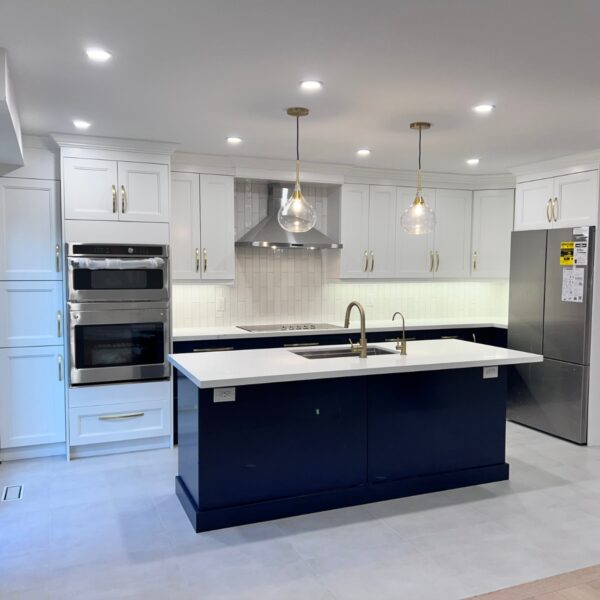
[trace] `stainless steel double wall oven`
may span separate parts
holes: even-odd
[[[72,386],[114,382],[128,382],[169,378],[168,356],[170,341],[169,279],[168,247],[163,245],[82,244],[73,243],[67,245],[68,277],[67,295],[69,316],[70,382]]]

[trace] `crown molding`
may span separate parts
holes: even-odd
[[[171,169],[177,171],[230,175],[240,179],[260,179],[278,181],[293,181],[295,177],[295,161],[286,159],[274,159],[250,157],[210,155],[181,152],[174,152],[171,161]],[[301,168],[301,176],[303,181],[315,183],[334,184],[352,183],[407,186],[411,187],[416,184],[416,175],[414,171],[379,169],[349,165],[303,161]],[[445,173],[423,172],[423,178],[426,186],[473,190],[515,188],[515,177],[511,174],[473,175]]]
[[[139,153],[171,156],[178,146],[178,143],[166,142],[161,142],[146,140],[134,140],[122,138],[116,138],[70,134],[52,133],[48,136],[59,148],[84,149],[89,149],[103,151],[135,152]]]
[[[600,149],[588,152],[565,156],[514,167],[510,169],[511,173],[516,177],[517,182],[539,179],[591,170],[598,169],[600,165]]]

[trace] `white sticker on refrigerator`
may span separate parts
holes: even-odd
[[[573,228],[573,236],[582,236],[589,237],[589,226],[580,226],[582,227],[577,227]]]
[[[584,266],[588,265],[588,243],[587,239],[585,240],[575,241],[574,250],[574,264],[577,266]]]
[[[561,300],[564,302],[572,302],[583,303],[585,268],[563,268],[562,277],[562,291]]]

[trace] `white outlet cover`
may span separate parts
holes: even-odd
[[[213,403],[222,402],[231,402],[235,401],[235,393],[236,387],[223,387],[221,388],[215,388],[214,390]]]
[[[483,377],[484,379],[493,378],[497,378],[498,376],[498,366],[486,366],[488,367],[483,367]]]

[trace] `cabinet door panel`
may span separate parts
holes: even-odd
[[[552,178],[516,184],[515,211],[514,230],[548,229],[552,227],[551,217],[549,211],[549,203],[552,199],[554,194],[554,182]]]
[[[13,348],[0,350],[0,374],[3,382],[0,388],[0,447],[9,448],[61,442],[65,442],[65,407],[64,384],[59,375],[59,364],[62,359],[62,347],[49,347],[45,348]]]
[[[199,175],[188,173],[173,173],[171,179],[171,193],[170,252],[172,276],[174,280],[192,280],[200,278],[200,202]]]
[[[169,222],[169,173],[168,166],[163,164],[125,162],[119,161],[118,166],[119,196],[119,219],[125,221],[158,222]]]
[[[367,274],[369,242],[369,185],[344,185],[342,189],[341,216],[341,239],[343,246],[341,253],[340,276],[344,278],[367,278]]]
[[[93,159],[71,158],[63,158],[64,207],[66,219],[105,220],[118,220],[117,199],[117,163],[112,161]]]
[[[61,282],[56,281],[40,282],[31,281],[29,282],[15,281],[13,282],[0,282],[0,347],[46,346],[63,344],[63,327]]]
[[[235,225],[234,188],[233,177],[228,176],[200,174],[200,223],[201,259],[200,271],[202,279],[230,280],[235,278]]]
[[[554,178],[555,215],[556,219],[554,223],[554,228],[588,226],[595,225],[597,221],[599,196],[598,185],[598,171],[588,171]]]
[[[58,182],[52,181],[0,178],[0,280],[56,280],[62,278],[60,234],[60,220]]]
[[[435,252],[435,260],[434,277],[445,278],[464,278],[470,276],[472,196],[472,192],[463,190],[453,190],[437,189],[436,194],[436,202],[435,206],[437,221],[434,240]]]
[[[368,272],[370,278],[390,278],[395,276],[396,215],[397,206],[395,186],[370,186],[369,219],[369,256],[370,262]]]
[[[471,273],[472,277],[489,278],[508,278],[510,271],[510,255],[511,235],[513,224],[514,190],[489,190],[474,192],[473,215]]]
[[[396,245],[396,276],[402,278],[432,278],[433,263],[432,258],[434,234],[415,235],[407,233],[402,229],[401,218],[404,211],[413,203],[416,192],[416,188],[406,188],[400,187],[397,191]],[[428,204],[435,209],[435,189],[423,189],[423,196]]]

